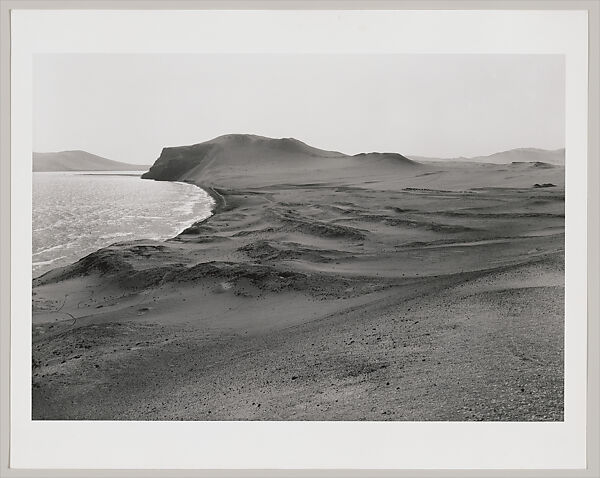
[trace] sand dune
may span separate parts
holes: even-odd
[[[564,232],[564,167],[537,164],[486,164],[444,161],[421,163],[393,153],[371,153],[353,156],[319,150],[294,139],[277,140],[247,135],[229,135],[192,146],[166,148],[145,177],[160,180],[185,180],[202,186],[216,198],[215,215],[163,243],[145,240],[115,244],[34,280],[33,313],[33,418],[93,419],[420,420],[562,420],[562,347]]]

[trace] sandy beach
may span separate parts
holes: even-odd
[[[145,176],[148,180],[187,181],[205,189],[215,200],[214,215],[165,242],[145,240],[114,244],[33,280],[32,373],[34,419],[119,420],[437,420],[557,421],[563,419],[564,255],[564,166],[526,160],[500,164],[454,161],[414,161],[396,153],[345,154],[317,149],[293,139],[272,139],[248,135],[227,135],[193,146],[167,148]]]

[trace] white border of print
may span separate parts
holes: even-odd
[[[191,11],[17,10],[12,12],[11,211],[12,266],[11,275],[11,468],[130,468],[211,469],[276,468],[441,469],[494,469],[585,468],[587,248],[587,11]],[[566,58],[566,251],[565,422],[558,423],[322,422],[73,422],[31,420],[31,182],[32,120],[32,55],[41,53],[373,53],[429,53],[564,54]]]

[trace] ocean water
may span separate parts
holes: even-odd
[[[214,200],[204,191],[192,184],[143,180],[139,177],[143,172],[37,172],[33,174],[32,223],[32,275],[36,277],[56,267],[67,265],[102,247],[118,242],[136,239],[155,239],[162,240],[173,237],[193,223],[210,216]]]

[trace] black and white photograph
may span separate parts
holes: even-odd
[[[565,102],[565,59],[563,55],[507,54],[221,54],[88,54],[35,54],[33,62],[32,327],[32,420],[240,421],[459,421],[560,422],[564,420]]]

